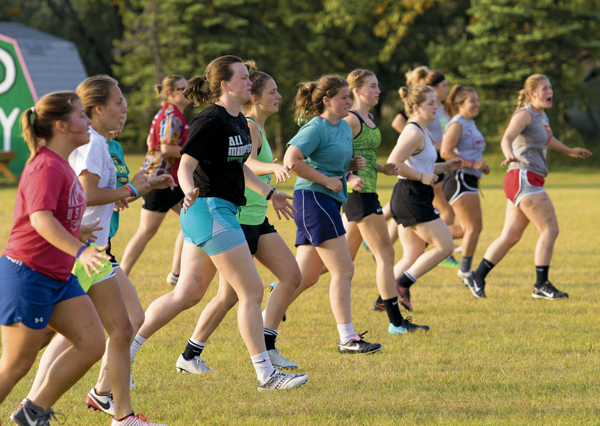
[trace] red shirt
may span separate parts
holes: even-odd
[[[36,211],[45,210],[50,210],[54,212],[54,216],[69,233],[77,239],[82,218],[86,207],[86,197],[83,189],[69,163],[56,154],[45,147],[41,147],[33,161],[26,166],[21,176],[14,211],[14,222],[7,245],[1,254],[21,261],[28,267],[59,281],[66,281],[69,277],[75,261],[74,257],[53,246],[35,231],[30,222],[30,215]]]

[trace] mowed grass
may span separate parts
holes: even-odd
[[[368,356],[342,356],[336,352],[338,335],[328,299],[328,274],[288,309],[288,320],[280,326],[278,344],[283,354],[300,365],[299,371],[310,375],[308,383],[297,390],[271,393],[257,393],[254,369],[238,332],[235,307],[208,342],[202,357],[218,374],[195,376],[176,373],[175,362],[191,334],[201,310],[217,291],[216,278],[199,305],[184,313],[150,339],[137,355],[133,373],[138,389],[131,394],[135,410],[146,414],[152,420],[174,425],[336,425],[341,424],[408,425],[600,425],[598,338],[600,247],[597,215],[600,211],[600,173],[573,171],[550,173],[546,187],[554,203],[561,228],[550,273],[551,280],[559,289],[569,292],[570,299],[556,301],[532,300],[531,291],[535,278],[533,254],[538,232],[531,225],[522,240],[490,274],[486,291],[489,298],[477,301],[456,277],[454,269],[438,267],[420,279],[413,288],[414,322],[431,326],[430,333],[395,336],[387,334],[387,315],[369,310],[377,291],[374,281],[375,263],[362,247],[357,257],[352,290],[353,322],[358,333],[367,330],[366,340],[384,344],[381,352]],[[144,307],[172,288],[164,280],[171,266],[173,242],[179,226],[176,217],[170,214],[130,275]],[[493,157],[494,172],[482,180],[484,228],[474,262],[475,267],[489,244],[501,233],[506,202],[502,190],[502,171]],[[83,399],[98,375],[97,365],[53,407],[66,415],[68,425],[109,425],[109,417],[86,410]],[[141,202],[136,202],[121,217],[121,229],[112,242],[118,259],[138,225]],[[5,224],[0,231],[0,248],[7,242],[17,188],[0,189],[0,220]],[[26,394],[33,379],[33,370],[16,388],[0,408],[0,420],[9,424],[8,416]],[[277,220],[272,211],[269,216],[294,252],[295,223]],[[380,200],[388,201],[396,179],[380,175]],[[259,266],[265,287],[275,279],[270,272]],[[132,171],[142,163],[140,155],[126,158]],[[402,248],[396,244],[396,258],[400,259]],[[282,185],[291,194],[292,184]]]

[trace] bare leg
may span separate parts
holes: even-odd
[[[192,336],[193,339],[202,342],[206,342],[231,309],[238,302],[238,298],[234,289],[228,284],[224,278],[220,274],[219,283],[219,287],[217,295],[209,302],[202,312]]]
[[[363,235],[375,258],[377,266],[376,273],[376,280],[379,293],[383,299],[390,299],[397,296],[393,266],[394,266],[394,250],[388,234],[385,220],[382,215],[372,214],[354,223],[356,223],[361,235]]]
[[[519,241],[524,231],[529,223],[529,219],[525,215],[520,208],[515,207],[513,203],[509,200],[507,202],[504,226],[501,234],[497,239],[493,241],[484,254],[484,258],[495,265],[497,265],[511,248]]]
[[[346,231],[346,239],[351,257],[354,262],[354,258],[355,259],[361,244],[363,240],[363,238],[356,222],[349,222],[345,214],[343,214],[342,217],[344,228]],[[329,271],[324,265],[321,271],[321,275]]]
[[[464,233],[462,245],[462,256],[473,256],[475,252],[478,240],[482,230],[482,214],[479,194],[465,194],[453,204],[454,210]]]
[[[128,243],[124,252],[122,261],[120,264],[126,275],[130,275],[131,270],[143,252],[148,242],[154,237],[166,215],[166,213],[155,212],[142,209],[140,215],[140,224],[136,233]]]
[[[296,290],[292,298],[292,302],[296,300],[303,292],[317,283],[319,279],[320,273],[323,266],[323,262],[316,250],[312,245],[301,245],[297,247],[296,260],[302,275],[302,280],[300,285]]]
[[[536,194],[525,197],[519,205],[520,209],[536,228],[540,234],[536,245],[535,254],[535,266],[549,266],[551,261],[554,245],[558,236],[559,228],[554,208],[549,196],[545,193]]]
[[[179,231],[178,235],[175,242],[174,253],[172,265],[171,272],[176,275],[180,275],[181,267],[181,259],[183,247],[184,239],[182,231]]]

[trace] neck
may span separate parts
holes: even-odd
[[[216,104],[221,106],[225,108],[230,115],[234,116],[238,116],[241,110],[241,105],[234,99],[228,96],[224,95],[215,102]]]
[[[68,162],[68,158],[73,150],[73,148],[67,141],[60,138],[55,137],[46,142],[45,147],[59,156],[64,160]]]
[[[253,108],[247,115],[247,117],[252,119],[257,125],[264,129],[264,127],[266,120],[270,115],[263,112],[255,109]]]
[[[474,119],[474,116],[470,115],[471,114],[464,112],[460,112],[459,110],[459,115],[468,120],[470,120]]]
[[[532,103],[530,103],[532,107],[534,110],[535,111],[539,113],[543,112],[545,108],[543,107],[538,106]]]
[[[427,119],[417,114],[410,117],[409,121],[413,122],[417,124],[422,128],[424,129],[428,127],[430,123],[434,121],[433,120]]]
[[[112,140],[113,138],[112,134],[111,133],[111,129],[109,129],[100,122],[93,120],[91,125],[92,129],[102,136],[107,140]]]
[[[363,119],[364,120],[368,117],[369,111],[371,107],[371,106],[363,102],[361,102],[357,99],[352,106],[353,109],[358,112]]]
[[[167,102],[175,106],[179,111],[179,112],[183,112],[187,104],[185,105],[183,105],[180,103],[168,101]]]
[[[333,114],[329,111],[324,111],[320,116],[325,119],[327,120],[333,125],[337,124],[341,118],[336,115]]]

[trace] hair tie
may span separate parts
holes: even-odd
[[[35,112],[34,107],[31,107],[31,111],[33,115]]]

